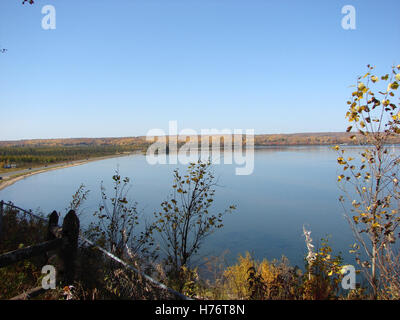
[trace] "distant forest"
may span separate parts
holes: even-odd
[[[9,163],[16,163],[20,166],[35,164],[47,164],[72,161],[98,157],[107,156],[146,150],[149,144],[145,139],[135,138],[100,138],[98,139],[51,139],[8,141],[4,141],[0,142],[0,163],[1,167]]]
[[[137,151],[145,151],[152,142],[146,141],[146,137],[143,136],[139,137],[107,138],[81,138],[59,139],[43,139],[8,141],[0,141],[0,166],[6,163],[31,164],[43,164],[79,160],[89,158],[113,155],[127,153]],[[342,132],[340,133],[308,133],[286,134],[268,134],[256,135],[254,141],[255,146],[284,146],[307,145],[321,145],[354,144],[351,138],[354,134]],[[391,143],[400,143],[400,139],[393,139]],[[180,141],[179,146],[185,142]]]

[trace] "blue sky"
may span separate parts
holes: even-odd
[[[293,1],[243,0],[98,0],[84,1],[36,0],[33,6],[21,4],[22,0],[1,0],[0,5],[0,47],[7,48],[7,52],[0,55],[0,140],[35,138],[88,137],[111,137],[144,135],[152,128],[168,129],[168,120],[178,120],[178,129],[191,128],[199,131],[204,128],[255,129],[255,133],[276,133],[344,131],[346,127],[344,116],[347,108],[346,101],[357,76],[365,72],[367,63],[375,65],[379,73],[388,72],[391,65],[400,63],[400,0],[358,0],[334,1],[311,0]],[[56,30],[41,29],[42,7],[48,4],[54,5],[56,12]],[[356,10],[356,30],[344,30],[341,26],[343,5],[353,5]]]

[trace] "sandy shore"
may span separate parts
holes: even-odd
[[[7,179],[2,180],[0,184],[0,190],[2,190],[10,186],[16,182],[29,177],[33,175],[39,174],[45,172],[72,167],[82,165],[90,162],[103,160],[112,158],[123,157],[135,154],[141,154],[139,153],[130,153],[128,154],[116,155],[100,157],[86,160],[77,160],[76,162],[60,164],[59,166],[49,167],[51,168],[45,168],[31,172],[16,174],[16,176],[12,176]]]

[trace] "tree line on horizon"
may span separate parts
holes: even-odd
[[[147,146],[157,139],[153,137],[147,140],[145,135],[136,137],[120,137],[98,138],[70,138],[48,139],[36,139],[8,140],[0,141],[0,148],[5,147],[28,147],[32,148],[49,147],[74,147],[78,146],[82,147],[89,146]],[[254,138],[254,144],[267,146],[274,145],[321,145],[344,144],[355,144],[352,135],[359,135],[358,133],[342,132],[323,132],[321,133],[301,133],[279,134],[256,134]],[[400,143],[400,138],[392,136],[389,140],[390,143]],[[223,140],[223,135],[220,135],[222,142]],[[169,136],[166,137],[168,141]]]
[[[80,138],[58,139],[41,139],[10,141],[0,141],[0,166],[2,167],[6,164],[15,163],[19,166],[32,165],[50,164],[69,161],[81,160],[90,158],[120,154],[138,151],[145,152],[147,149],[157,138],[147,140],[145,136],[139,137],[107,138]],[[311,145],[334,145],[345,144],[352,145],[359,144],[363,137],[359,133],[341,132],[339,133],[308,133],[286,134],[267,134],[255,135],[254,142],[254,146],[288,146]],[[389,137],[386,143],[398,144],[400,141],[400,137]],[[186,142],[185,139],[178,139],[178,148]],[[220,139],[220,147],[224,148],[224,138],[221,134]],[[169,135],[166,142],[169,143]],[[244,138],[242,143],[246,144]],[[212,137],[210,137],[210,147]]]

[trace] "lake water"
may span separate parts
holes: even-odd
[[[345,219],[338,199],[340,192],[336,181],[339,171],[336,152],[329,147],[321,146],[305,147],[271,147],[256,149],[255,154],[254,174],[246,176],[235,175],[235,165],[215,165],[213,169],[221,187],[217,187],[214,209],[222,210],[234,203],[237,207],[234,213],[225,217],[224,226],[204,242],[202,255],[220,255],[228,249],[226,256],[229,264],[234,261],[239,253],[252,252],[256,258],[280,258],[282,254],[289,258],[291,264],[303,267],[306,249],[302,232],[303,225],[312,230],[312,237],[316,243],[323,237],[331,235],[330,242],[334,249],[342,251],[346,263],[354,263],[348,252],[349,247],[353,242],[351,231]],[[117,168],[122,176],[127,176],[131,178],[130,198],[138,202],[138,206],[145,216],[151,216],[155,210],[159,210],[161,202],[166,199],[171,189],[173,170],[177,167],[184,169],[183,165],[149,165],[143,155],[134,155],[92,162],[79,166],[41,173],[20,181],[0,192],[0,199],[13,202],[18,206],[27,209],[40,209],[47,213],[55,209],[64,213],[75,192],[82,182],[91,192],[89,197],[83,208],[85,213],[82,223],[88,223],[100,202],[100,183],[104,180],[104,184],[111,193],[112,187],[111,178]]]

